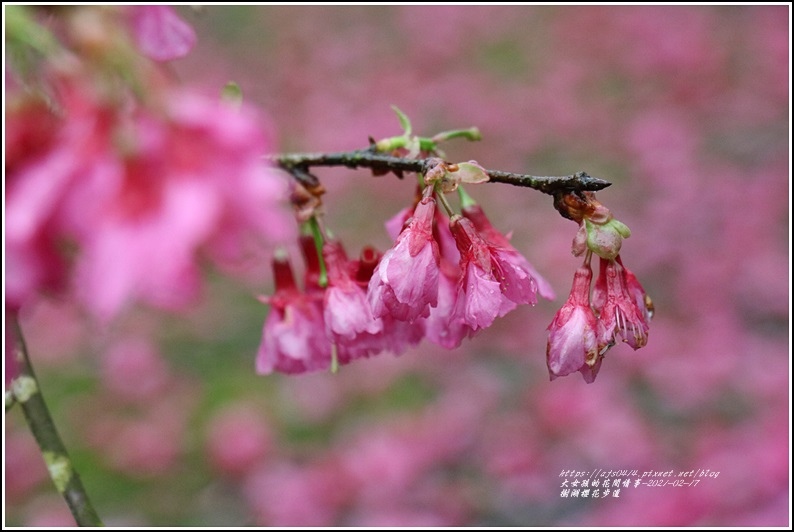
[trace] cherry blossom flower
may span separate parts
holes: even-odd
[[[429,197],[424,199],[417,205],[412,219],[398,237],[394,246],[384,254],[373,274],[368,289],[368,298],[376,318],[390,315],[398,320],[412,322],[421,317],[428,317],[431,307],[437,305],[439,264],[439,254],[438,245],[433,237],[432,229],[435,207],[435,200]]]
[[[323,255],[328,273],[328,285],[324,294],[324,316],[328,336],[335,344],[345,340],[352,341],[361,333],[375,334],[383,330],[382,320],[374,318],[364,290],[354,282],[348,269],[349,264],[343,248],[338,241],[326,241],[323,248]]]
[[[321,301],[313,294],[300,292],[297,288],[291,266],[287,258],[283,256],[276,256],[273,261],[273,266],[276,289],[274,296],[262,299],[271,306],[270,311],[264,325],[263,334],[256,361],[256,371],[261,374],[268,374],[277,371],[284,373],[299,373],[328,368],[331,363],[331,344],[327,339]]]
[[[617,255],[616,260],[623,269],[625,277],[626,288],[632,296],[635,302],[637,307],[640,311],[640,315],[644,318],[646,325],[649,325],[654,313],[654,308],[652,300],[647,294],[635,275],[627,268],[623,264],[621,257]]]
[[[384,223],[387,233],[395,242],[404,228],[406,222],[411,219],[415,206],[414,208],[406,207],[393,216]]]
[[[63,117],[57,122],[47,149],[34,158],[17,158],[9,174],[6,200],[10,303],[18,306],[64,278],[64,261],[59,259],[64,244],[76,249],[75,291],[91,312],[101,320],[110,320],[134,299],[174,310],[196,299],[200,283],[196,256],[201,250],[221,264],[239,261],[250,237],[268,240],[283,237],[291,232],[277,200],[285,194],[285,183],[260,161],[270,142],[252,110],[238,113],[219,102],[184,90],[163,90],[158,108],[133,105],[124,110],[114,100],[103,97],[73,76],[57,80]]]
[[[475,331],[465,322],[457,303],[459,292],[458,282],[459,268],[446,260],[442,260],[439,280],[438,303],[436,307],[432,308],[429,315],[425,320],[426,336],[429,341],[447,349],[453,349],[459,347],[463,339],[474,335]]]
[[[635,350],[645,346],[647,342],[649,323],[651,312],[646,305],[645,292],[634,277],[632,283],[632,293],[628,288],[626,271],[621,264],[614,260],[601,259],[601,266],[598,286],[601,293],[598,300],[599,306],[595,308],[599,315],[599,320],[605,325],[600,340],[603,344],[613,344],[617,334]]]
[[[461,257],[460,267],[461,273],[456,309],[462,316],[465,323],[475,331],[490,326],[496,317],[503,316],[520,304],[535,304],[537,300],[535,294],[537,289],[534,280],[529,273],[508,260],[503,250],[486,242],[478,233],[469,219],[456,215],[451,218],[450,227],[455,238]]]
[[[474,202],[463,207],[462,212],[463,216],[471,220],[475,228],[485,240],[497,247],[501,248],[503,257],[517,269],[527,272],[536,284],[538,293],[546,299],[553,300],[556,296],[550,283],[540,275],[537,271],[521,253],[511,245],[507,236],[495,229],[479,205]]]
[[[592,271],[589,265],[583,265],[575,273],[573,284],[568,300],[556,314],[548,328],[549,332],[546,354],[548,367],[551,380],[577,371],[581,372],[586,382],[592,383],[599,371],[605,348],[603,326],[597,318],[590,305],[590,287],[592,279]]]
[[[339,364],[345,364],[358,358],[365,358],[387,351],[395,355],[400,355],[410,346],[415,346],[421,341],[425,334],[425,326],[421,319],[411,323],[398,320],[387,314],[380,318],[374,319],[377,326],[369,325],[375,331],[365,330],[350,338],[342,338],[337,341],[337,355]],[[350,271],[354,272],[352,278],[361,291],[365,291],[380,260],[381,256],[374,248],[365,247],[362,251],[358,260],[350,263]],[[339,308],[336,312],[349,312],[344,308]],[[329,266],[329,279],[331,276],[331,266]],[[364,301],[365,305],[370,308],[368,301]]]

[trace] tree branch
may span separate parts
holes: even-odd
[[[57,490],[64,498],[78,526],[100,527],[104,525],[90,501],[78,474],[74,468],[65,446],[58,433],[40,390],[39,383],[33,371],[22,332],[17,319],[15,321],[19,357],[20,361],[19,374],[11,383],[14,398],[21,407],[29,426],[39,446],[48,470]]]
[[[342,166],[350,168],[366,167],[381,173],[392,171],[399,175],[403,172],[425,173],[442,160],[436,157],[421,159],[410,159],[381,154],[371,149],[346,152],[324,153],[305,153],[281,154],[267,157],[272,161],[289,172],[302,184],[312,187],[319,185],[319,181],[307,170],[313,166]],[[562,192],[583,191],[598,191],[610,186],[610,182],[591,176],[584,172],[579,172],[565,176],[536,176],[493,170],[487,170],[491,182],[503,183],[530,188],[552,195]]]

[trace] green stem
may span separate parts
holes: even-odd
[[[435,143],[449,140],[457,138],[463,138],[470,141],[478,141],[483,139],[478,128],[474,127],[470,127],[472,128],[445,131],[434,135],[430,140]]]
[[[316,217],[312,216],[309,222],[319,262],[320,272],[318,282],[321,287],[327,287],[328,281],[327,270],[323,253],[324,236],[323,235],[318,221]]]
[[[455,213],[442,191],[438,190],[436,196],[439,201],[439,203],[443,206],[446,211],[448,216],[452,217]]]
[[[65,500],[78,525],[94,527],[104,526],[88,497],[87,493],[60,437],[40,390],[39,383],[33,370],[19,323],[15,320],[19,358],[20,362],[19,375],[12,381],[11,385],[14,397],[21,407],[28,424],[38,444],[55,487]]]
[[[459,185],[457,190],[459,197],[462,210],[477,205],[476,201],[465,191],[462,185]]]

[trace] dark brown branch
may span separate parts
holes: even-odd
[[[366,167],[376,172],[385,173],[391,171],[397,173],[406,172],[425,173],[440,161],[435,157],[424,159],[411,159],[385,155],[368,149],[348,152],[279,154],[268,158],[289,172],[300,182],[311,187],[319,183],[308,170],[311,166],[342,166],[350,168]],[[565,191],[598,191],[610,186],[610,182],[590,176],[584,171],[565,176],[535,176],[487,169],[491,182],[503,183],[531,188],[550,195]]]

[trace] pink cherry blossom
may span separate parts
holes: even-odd
[[[365,332],[358,335],[352,340],[343,340],[337,344],[338,351],[337,356],[340,364],[346,364],[358,358],[366,358],[384,352],[388,352],[394,355],[402,355],[407,348],[418,345],[425,336],[425,324],[423,320],[417,320],[413,322],[400,321],[388,315],[383,317],[378,319],[382,325],[381,330],[376,333],[369,333]]]
[[[327,338],[321,302],[314,294],[300,292],[297,288],[289,261],[284,257],[276,257],[273,262],[274,276],[276,283],[276,291],[274,295],[264,299],[271,307],[263,329],[263,335],[256,359],[256,371],[261,374],[268,374],[277,371],[284,373],[299,373],[328,368],[331,363],[331,344]]]
[[[277,202],[285,193],[285,183],[260,161],[270,142],[250,109],[238,113],[218,101],[180,90],[164,90],[158,109],[131,104],[126,111],[71,76],[59,80],[59,102],[64,110],[46,150],[33,159],[18,158],[9,176],[6,202],[9,261],[9,303],[18,306],[62,280],[66,262],[60,258],[63,243],[77,247],[74,290],[96,317],[107,321],[135,299],[169,309],[179,308],[196,299],[200,283],[196,255],[202,251],[222,265],[240,260],[252,235],[259,239],[281,238],[291,231]]]
[[[599,283],[599,293],[606,286],[604,295],[599,295],[599,305],[603,300],[603,307],[595,307],[599,314],[599,320],[605,325],[600,340],[602,344],[613,344],[617,334],[635,350],[647,345],[650,311],[646,306],[644,290],[641,298],[638,290],[643,290],[635,278],[632,284],[634,292],[629,291],[625,270],[617,261],[601,259],[601,268],[599,276],[605,279]]]
[[[323,255],[328,274],[328,286],[325,291],[324,298],[324,316],[328,337],[335,343],[354,340],[361,333],[374,334],[380,332],[383,328],[382,320],[374,318],[364,290],[354,282],[348,269],[349,265],[347,258],[341,244],[337,241],[326,241],[323,248]]]
[[[592,383],[599,371],[602,359],[603,344],[600,340],[603,336],[603,328],[590,306],[590,287],[592,279],[592,271],[589,265],[584,265],[575,272],[573,284],[568,300],[557,313],[548,328],[549,332],[546,354],[549,373],[552,380],[560,376],[567,375],[579,370],[587,383]]]
[[[414,209],[409,207],[405,207],[385,222],[384,223],[387,233],[395,242],[402,231],[406,222],[411,218]]]
[[[460,269],[461,273],[456,311],[462,315],[464,322],[475,331],[490,326],[496,317],[503,316],[512,310],[519,304],[536,304],[536,286],[534,280],[527,271],[520,268],[507,259],[503,250],[486,242],[479,234],[470,219],[454,215],[449,224],[461,255]]]
[[[649,325],[654,313],[654,308],[652,300],[647,294],[635,275],[627,268],[623,264],[621,257],[617,255],[616,260],[623,269],[625,277],[626,288],[633,298],[637,307],[640,311],[640,315],[644,320],[646,325]]]
[[[431,309],[430,314],[424,321],[426,330],[426,336],[428,340],[447,349],[454,349],[460,346],[463,339],[474,335],[476,331],[466,324],[457,303],[459,293],[458,280],[459,268],[442,259],[439,281],[438,302],[437,306]]]
[[[439,255],[438,246],[432,234],[432,226],[435,208],[435,199],[427,197],[417,205],[412,219],[398,237],[394,246],[384,254],[374,272],[368,288],[368,298],[376,318],[390,315],[398,320],[412,322],[421,317],[428,317],[431,307],[437,305],[439,264]]]
[[[535,283],[539,294],[546,299],[553,300],[556,296],[551,284],[537,272],[537,271],[521,253],[511,245],[508,237],[494,228],[479,204],[466,205],[462,210],[463,216],[471,220],[475,228],[486,241],[502,249],[502,256],[518,270],[522,270],[528,273]]]
[[[437,211],[435,219],[434,230],[434,238],[438,244],[441,257],[441,264],[447,263],[447,265],[451,265],[456,271],[460,260],[460,254],[454,237],[450,229],[449,218],[442,214],[441,211]]]
[[[414,346],[420,343],[425,333],[425,327],[422,320],[417,320],[411,323],[397,320],[388,314],[375,320],[379,325],[378,330],[373,333],[365,331],[357,335],[351,340],[343,339],[337,344],[338,350],[338,358],[341,365],[358,358],[366,358],[386,351],[399,356],[410,346]],[[356,284],[365,291],[380,260],[381,256],[375,249],[367,246],[363,248],[358,260],[350,263],[350,270],[354,272],[353,277]]]

